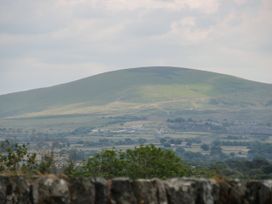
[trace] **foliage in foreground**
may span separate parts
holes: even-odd
[[[103,177],[108,178],[124,176],[124,177],[137,178],[151,178],[155,177],[162,178],[176,177],[198,175],[208,175],[206,170],[193,169],[179,158],[173,151],[164,149],[158,148],[153,145],[146,146],[142,146],[124,151],[112,149],[113,150],[104,150],[87,160],[76,166],[73,162],[70,162],[64,169],[63,173],[69,176],[80,176]],[[54,161],[54,154],[45,155],[38,161],[35,153],[30,153],[25,145],[13,144],[7,141],[4,142],[0,143],[0,173],[9,174],[33,174],[56,173],[56,169]]]
[[[154,178],[152,177],[165,178],[183,176],[187,176],[191,175],[191,170],[189,166],[185,163],[178,157],[177,157],[173,151],[158,148],[153,145],[146,146],[137,147],[133,149],[129,149],[125,151],[115,150],[105,150],[97,154],[93,157],[88,159],[82,166],[76,168],[76,169],[70,168],[70,172],[66,172],[72,176],[80,175],[89,176],[110,178],[124,176],[132,178]]]
[[[36,153],[30,153],[27,148],[28,147],[24,144],[20,145],[21,144],[15,144],[9,142],[9,141],[5,141],[0,143],[0,173],[11,174],[30,174],[49,173],[53,173],[54,167],[54,160],[53,155],[44,155],[40,161],[37,160],[37,156]]]
[[[199,177],[208,177],[221,176],[229,178],[253,179],[265,179],[272,178],[272,163],[264,159],[242,160],[229,160],[222,162],[214,162],[211,166],[203,167],[194,167],[185,162],[176,155],[173,151],[156,147],[153,145],[142,146],[123,151],[114,149],[108,150],[104,150],[89,159],[88,160],[76,165],[71,161],[62,169],[57,169],[55,165],[54,157],[53,153],[45,155],[38,161],[35,153],[30,153],[25,145],[14,144],[7,141],[0,143],[0,174],[22,174],[27,175],[53,173],[59,172],[71,177],[78,176],[104,177],[106,178],[119,177],[142,178],[154,178],[152,177],[163,178],[188,176]]]
[[[26,146],[24,145],[12,144],[8,141],[6,141],[1,143],[0,148],[0,172],[7,171],[12,172],[17,171],[15,172],[20,171],[24,172],[26,171],[30,171],[36,168],[36,155],[34,152],[33,154],[29,153]]]

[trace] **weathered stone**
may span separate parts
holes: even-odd
[[[0,179],[0,204],[4,204],[6,203],[6,199],[8,190],[8,188],[11,188],[8,180],[8,177],[1,176]]]
[[[135,195],[133,190],[132,181],[126,178],[116,178],[111,180],[111,190],[110,199],[111,204],[137,204],[137,199],[136,201]]]
[[[109,182],[106,180],[102,178],[94,178],[92,181],[95,187],[95,204],[108,204],[110,200],[109,198],[110,194],[110,189]]]
[[[152,181],[153,185],[155,185],[157,189],[157,198],[159,202],[159,204],[165,204],[169,203],[167,201],[167,196],[164,184],[165,183],[161,180],[157,179],[153,179]]]
[[[210,183],[212,187],[212,191],[211,192],[213,199],[213,203],[216,204],[220,202],[218,202],[219,200],[220,187],[216,181],[217,180],[212,179],[211,178]]]
[[[178,178],[172,178],[174,179],[170,179],[165,182],[165,186],[167,194],[168,202],[170,204],[194,204],[195,202],[195,197],[194,189],[193,184],[194,186],[194,181],[187,180],[183,180]]]
[[[28,183],[27,179],[24,178],[19,176],[12,176],[8,177],[0,177],[0,204],[12,204],[16,203],[21,204],[25,204],[32,203],[32,200],[30,184]]]
[[[247,203],[252,204],[272,204],[272,180],[267,180],[262,182],[260,181],[249,181],[247,184],[247,188],[245,196],[244,196]]]
[[[221,204],[240,204],[244,203],[243,196],[244,198],[245,190],[246,190],[245,185],[243,182],[236,180],[231,181],[221,180],[217,180],[217,182],[219,186],[219,195],[218,199],[216,203]]]
[[[68,180],[53,175],[39,176],[29,178],[17,176],[0,176],[0,204],[16,204],[14,203],[25,204],[68,203],[113,204],[190,204],[272,204],[272,180],[258,181],[245,181],[233,180],[229,181],[222,179],[203,179],[175,178],[166,180],[152,179],[146,179],[131,180],[127,178],[118,178],[110,180],[106,180],[102,178],[76,178]]]
[[[93,204],[95,203],[95,187],[94,185],[89,178],[75,178],[70,181],[70,183],[69,187],[71,203],[76,204],[80,204],[84,203]]]
[[[133,190],[138,204],[156,204],[163,203],[163,199],[161,202],[159,198],[163,198],[163,196],[158,194],[160,193],[157,185],[159,184],[159,181],[153,180],[141,179],[137,179],[139,180],[135,180],[132,184],[133,184]],[[166,199],[166,195],[164,195],[165,197]]]
[[[196,180],[195,181],[195,194],[196,198],[195,203],[198,204],[213,204],[217,195],[217,190],[216,192],[217,186],[211,180],[203,179],[198,179]]]
[[[58,204],[70,203],[70,197],[68,185],[66,181],[53,175],[49,175],[47,176],[43,176],[37,179],[34,184],[33,187],[33,195],[34,203],[43,204],[43,203]]]
[[[214,184],[211,183],[211,181],[202,179],[189,179],[173,178],[175,179],[170,179],[165,182],[165,186],[167,194],[168,202],[170,204],[212,204],[215,202],[214,199],[214,189],[213,191]]]
[[[163,181],[158,179],[153,179],[152,183],[156,186],[157,190],[157,198],[159,202],[159,204],[166,204],[168,203],[167,198],[167,196],[165,186]]]

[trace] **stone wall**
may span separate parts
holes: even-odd
[[[258,181],[234,181],[216,180],[181,178],[176,178],[165,180],[152,179],[148,180],[141,179],[133,181],[126,178],[118,178],[110,180],[106,180],[101,178],[80,178],[70,179],[54,176],[56,175],[48,175],[28,178],[17,176],[0,176],[0,204],[5,203],[11,204],[12,203],[26,204],[41,203],[71,203],[108,204],[145,204],[149,203],[154,204],[225,204],[272,204],[272,180]]]

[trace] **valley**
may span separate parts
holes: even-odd
[[[235,158],[255,158],[262,154],[265,159],[271,160],[272,156],[272,114],[272,85],[259,83],[225,75],[182,68],[164,67],[145,67],[147,68],[130,69],[106,73],[58,86],[0,96],[0,139],[23,144],[27,144],[31,151],[36,152],[40,155],[53,151],[60,166],[69,160],[80,161],[85,159],[104,149],[126,149],[145,144],[153,144],[159,147],[168,148],[174,151],[185,160],[195,165],[206,165],[214,161],[220,161]]]

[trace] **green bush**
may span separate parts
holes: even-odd
[[[93,157],[88,159],[81,167],[77,167],[77,171],[69,171],[74,173],[71,175],[80,175],[89,176],[110,178],[123,176],[133,178],[151,178],[156,177],[161,178],[165,178],[181,176],[188,176],[191,174],[191,170],[189,166],[184,163],[179,157],[177,157],[173,151],[164,149],[158,148],[153,145],[149,145],[147,146],[143,146],[137,147],[133,149],[129,149],[125,151],[115,150],[104,150]]]

